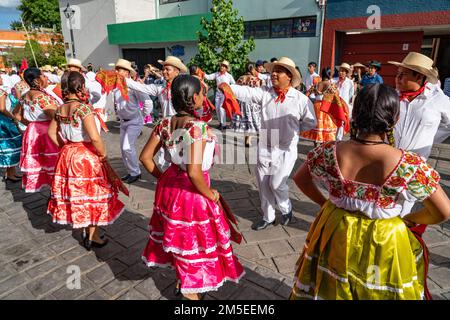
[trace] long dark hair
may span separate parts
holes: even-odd
[[[327,67],[323,68],[321,72],[321,76],[322,80],[328,79],[329,81],[331,78],[331,69],[330,67]]]
[[[383,84],[365,85],[356,97],[353,108],[352,115],[352,120],[351,124],[352,130],[351,134],[352,138],[356,138],[357,133],[368,134],[377,134],[386,133],[389,139],[390,144],[394,145],[393,136],[393,129],[399,117],[399,101],[397,92],[394,89]]]
[[[189,75],[179,75],[173,80],[171,88],[171,96],[172,104],[174,108],[177,113],[184,112],[194,115],[194,105],[193,98],[194,94],[199,94],[202,89],[201,84],[199,79],[193,76]]]

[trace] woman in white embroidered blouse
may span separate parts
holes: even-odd
[[[355,100],[352,118],[351,141],[329,142],[316,148],[308,154],[308,159],[295,175],[294,180],[303,193],[319,205],[321,209],[308,234],[303,252],[298,261],[297,278],[290,299],[417,299],[430,298],[426,285],[427,251],[421,238],[414,235],[412,231],[415,223],[428,224],[440,223],[450,218],[450,200],[439,185],[440,176],[421,157],[411,152],[400,150],[393,147],[393,128],[399,117],[399,104],[395,91],[387,86],[378,84],[364,87]],[[404,201],[412,198],[422,201],[425,206],[422,210],[410,214],[402,221],[400,214]],[[329,193],[328,201],[314,184],[313,179],[322,182]]]

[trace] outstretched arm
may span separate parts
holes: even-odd
[[[129,89],[134,90],[153,96],[157,96],[159,91],[159,86],[152,84],[146,85],[133,80],[127,77],[126,82]]]

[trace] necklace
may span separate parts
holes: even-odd
[[[70,98],[72,99],[66,99],[65,102],[76,102],[74,101],[82,103],[82,101],[78,99],[74,98]]]
[[[360,143],[367,145],[375,145],[386,144],[386,142],[384,141],[375,141],[360,139],[356,137],[351,139],[353,140]]]

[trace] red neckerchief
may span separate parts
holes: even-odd
[[[279,102],[283,103],[284,102],[286,97],[286,93],[289,91],[290,87],[288,87],[284,89],[279,89],[274,87],[274,90],[277,95],[275,102]]]
[[[167,82],[166,85],[165,92],[167,100],[171,99],[170,98],[171,84],[171,82]]]
[[[337,84],[338,88],[340,89],[342,86],[345,80],[346,79],[341,80],[339,77]]]
[[[413,100],[415,98],[419,95],[423,93],[424,90],[427,83],[426,81],[418,90],[414,91],[401,91],[400,94],[400,101],[404,100],[405,99],[409,101]],[[408,99],[413,98],[410,100]]]

